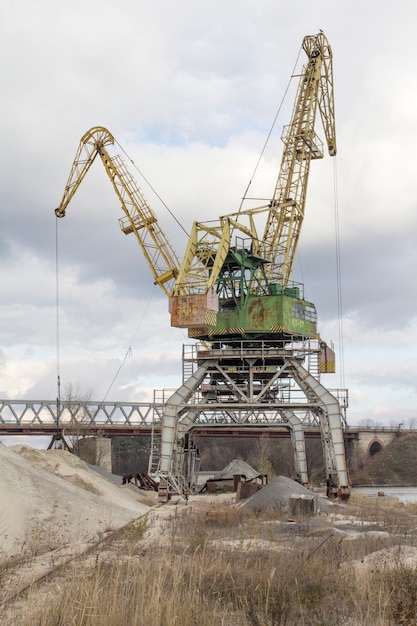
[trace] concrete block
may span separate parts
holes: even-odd
[[[311,517],[315,515],[317,511],[318,504],[318,500],[317,496],[311,495],[306,495],[294,495],[290,496],[289,501],[289,515],[294,518],[298,519],[302,518]]]

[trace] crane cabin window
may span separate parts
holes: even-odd
[[[315,322],[317,318],[316,310],[314,306],[308,303],[300,302],[292,302],[292,315],[297,318],[311,321]]]

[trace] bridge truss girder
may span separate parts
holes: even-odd
[[[29,400],[1,399],[0,404],[0,426],[7,425],[19,427],[44,426],[71,427],[75,428],[79,427],[122,426],[150,426],[158,415],[162,415],[163,406],[150,402],[143,403],[121,402],[106,402],[67,400]]]

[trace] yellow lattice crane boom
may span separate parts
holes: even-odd
[[[336,153],[332,58],[331,48],[324,33],[304,37],[302,47],[308,58],[299,77],[299,83],[290,123],[284,129],[282,136],[284,147],[278,178],[271,200],[267,204],[226,215],[213,222],[194,222],[191,234],[171,299],[171,323],[175,326],[188,327],[190,336],[208,341],[218,338],[225,341],[241,338],[275,339],[289,335],[312,336],[317,335],[315,306],[303,299],[303,286],[290,284],[291,273],[304,215],[311,160],[323,158],[323,146],[315,131],[317,111],[321,116],[329,154],[333,157]],[[213,289],[218,298],[213,297]]]
[[[315,123],[317,108],[320,112],[327,143],[328,151],[331,156],[336,155],[336,144],[333,85],[332,52],[327,40],[322,32],[314,36],[305,36],[302,46],[307,55],[308,61],[301,74],[291,120],[289,125],[285,127],[282,137],[284,147],[278,179],[270,205],[267,221],[262,239],[265,257],[270,260],[267,270],[267,275],[275,280],[279,280],[282,285],[287,286],[290,278],[305,209],[308,178],[311,160],[323,158],[323,146],[315,131]]]
[[[180,263],[176,254],[158,223],[157,218],[134,179],[127,169],[122,159],[117,155],[111,158],[105,146],[114,145],[114,137],[106,128],[97,126],[87,131],[82,137],[76,154],[60,205],[55,211],[57,217],[64,217],[67,207],[98,154],[100,156],[109,178],[120,201],[122,210],[125,214],[119,221],[121,230],[126,234],[134,233],[140,245],[153,274],[155,283],[159,285],[166,295],[171,295]]]

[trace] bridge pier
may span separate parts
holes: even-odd
[[[74,451],[80,459],[89,464],[98,466],[108,472],[112,473],[112,464],[111,441],[111,437],[85,437],[78,439],[74,447]]]
[[[355,436],[353,440],[353,449],[352,451],[360,461],[365,462],[367,459],[383,449],[397,437],[399,436],[400,432],[398,429],[378,428],[373,429],[365,428],[350,428],[350,434]]]

